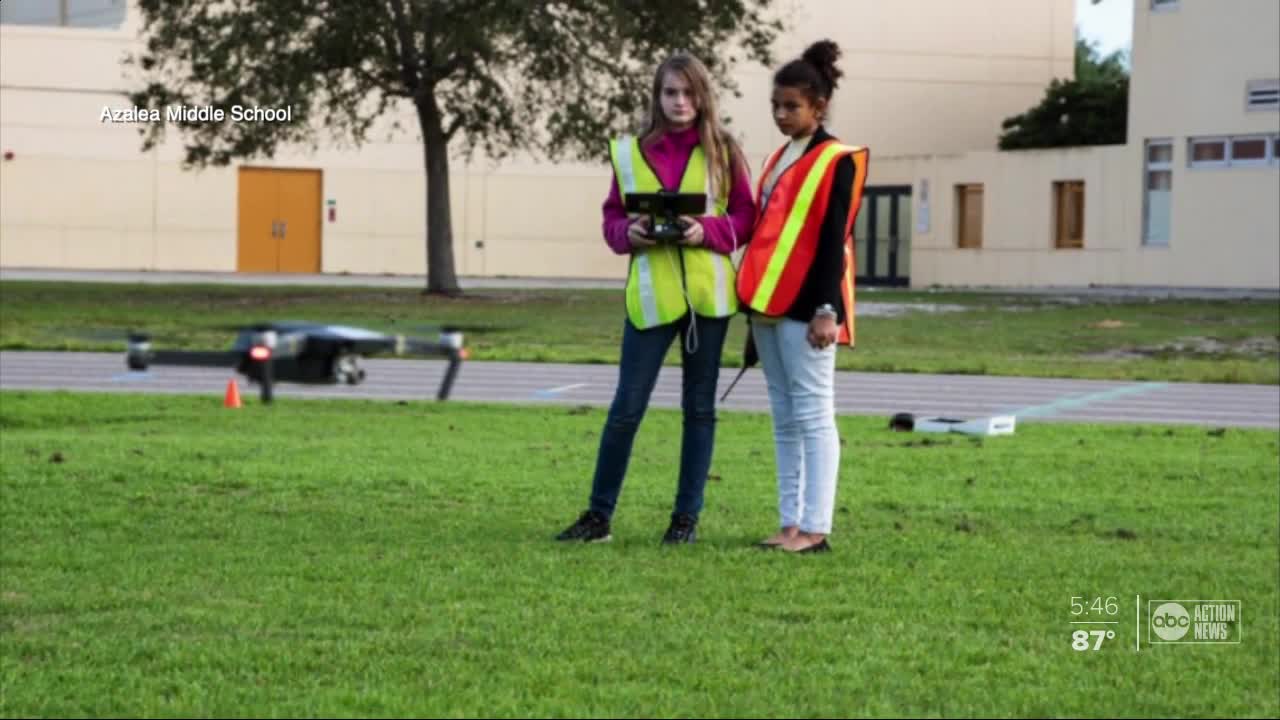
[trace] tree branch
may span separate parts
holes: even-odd
[[[457,114],[449,125],[444,134],[446,142],[450,142],[456,133],[463,125],[463,117]]]
[[[350,68],[357,78],[369,87],[375,88],[387,95],[401,97],[411,97],[411,93],[395,86],[391,79],[385,76],[377,76],[362,67],[358,64],[350,66]]]
[[[420,97],[423,89],[419,60],[416,44],[406,14],[403,0],[389,0],[399,46],[398,58],[400,62],[402,79],[406,87],[416,100]]]
[[[433,75],[438,80],[442,80],[447,78],[467,64],[467,58],[460,54],[455,56],[438,68],[434,70]]]

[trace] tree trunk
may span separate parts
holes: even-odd
[[[426,176],[426,210],[427,232],[426,238],[427,278],[426,293],[453,295],[461,294],[457,279],[454,260],[450,200],[448,148],[438,109],[433,98],[429,97],[417,106],[424,147]]]

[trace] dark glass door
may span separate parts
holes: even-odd
[[[855,222],[857,283],[863,285],[908,286],[910,277],[911,211],[911,186],[877,186],[865,188],[859,215]]]

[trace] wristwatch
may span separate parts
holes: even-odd
[[[824,316],[833,319],[833,320],[838,318],[838,314],[834,308],[830,303],[824,303],[816,308],[814,315],[815,318]]]

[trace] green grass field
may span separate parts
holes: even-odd
[[[1279,715],[1280,441],[1274,431],[1023,423],[1014,437],[979,440],[889,433],[878,418],[840,418],[844,448],[833,554],[798,558],[749,548],[775,524],[769,419],[763,414],[723,413],[700,539],[693,547],[659,547],[675,486],[677,413],[653,410],[642,428],[610,545],[568,546],[549,541],[584,505],[604,412],[598,409],[282,399],[274,406],[223,410],[217,397],[0,393],[0,714],[7,716],[763,716],[1271,716]],[[1243,641],[1240,645],[1134,647],[1136,597],[1236,599],[1242,602]],[[1118,635],[1096,651],[1071,650],[1071,597],[1116,596]]]
[[[1273,300],[1217,300],[1076,299],[1038,295],[860,290],[859,302],[900,304],[913,311],[894,317],[859,316],[857,350],[839,352],[838,366],[845,370],[1041,376],[1154,381],[1280,383],[1280,304]],[[623,319],[622,292],[606,290],[478,290],[459,298],[431,297],[409,288],[352,288],[94,284],[88,283],[0,282],[0,349],[123,350],[123,332],[129,328],[147,330],[174,347],[217,349],[230,345],[231,333],[215,327],[255,320],[296,319],[364,325],[382,330],[407,331],[425,323],[462,323],[480,327],[468,335],[468,344],[477,360],[616,363]],[[745,321],[735,318],[723,357],[730,364],[740,363]],[[962,307],[960,312],[929,312],[936,305]],[[668,362],[679,363],[675,348]]]

